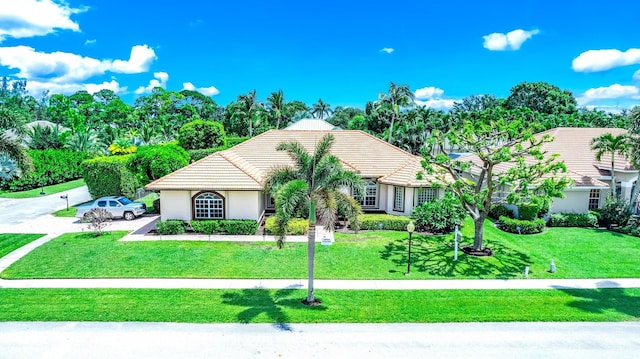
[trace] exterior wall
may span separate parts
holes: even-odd
[[[263,205],[262,192],[258,191],[214,191],[224,197],[224,205],[225,219],[248,219],[259,220],[263,210]],[[161,205],[161,220],[174,219],[180,219],[188,222],[193,219],[192,201],[194,196],[201,191],[165,191],[160,191]]]
[[[164,190],[160,192],[160,206],[161,220],[174,219],[180,219],[186,221],[190,221],[192,216],[191,211],[191,191],[174,191]]]
[[[566,197],[562,199],[555,199],[551,205],[550,209],[550,213],[587,213],[588,211],[590,188],[571,188],[564,191]],[[600,201],[601,205],[608,191],[605,189],[601,189]]]
[[[393,186],[378,183],[378,204],[377,208],[380,210],[388,210],[388,203],[393,208],[392,198],[393,200]],[[389,201],[389,195],[391,195],[391,201]]]
[[[226,219],[251,219],[256,220],[260,219],[263,209],[261,206],[262,200],[262,193],[258,191],[222,191],[225,198]]]
[[[413,210],[417,204],[416,201],[416,194],[419,187],[405,187],[404,200],[404,211],[395,211],[393,207],[394,207],[395,186],[385,186],[388,188],[387,193],[387,202],[386,208],[380,208],[385,210],[385,212],[389,214],[410,216],[413,212]],[[442,198],[444,194],[444,189],[437,189],[437,198]]]

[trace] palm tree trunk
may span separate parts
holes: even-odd
[[[391,143],[392,139],[392,135],[395,118],[395,111],[394,114],[392,116],[389,130],[388,143],[392,144]]]
[[[314,267],[315,247],[316,225],[316,221],[315,204],[310,200],[309,217],[308,246],[308,293],[305,305],[313,305],[315,301],[314,290]]]
[[[611,194],[613,197],[617,197],[616,185],[615,176],[614,161],[615,152],[613,152],[611,162]]]

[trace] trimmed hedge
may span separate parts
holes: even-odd
[[[406,227],[411,220],[411,218],[407,216],[400,216],[385,214],[364,214],[360,216],[360,230],[376,230],[380,229],[385,230],[406,231]],[[382,224],[382,228],[379,227],[379,224]]]
[[[210,155],[216,152],[217,152],[228,149],[230,147],[226,146],[220,146],[222,147],[209,148],[193,150],[189,150],[187,151],[190,156],[192,161],[197,161]]]
[[[232,219],[228,220],[192,220],[190,223],[192,229],[196,232],[207,234],[220,233],[225,233],[231,235],[255,235],[258,229],[258,223],[254,220],[235,220]]]
[[[45,185],[52,185],[78,179],[82,177],[82,162],[90,157],[88,153],[62,149],[49,149],[45,150],[28,150],[27,152],[33,163],[33,171],[27,175],[7,182],[0,182],[0,187],[14,191],[19,191],[30,190]]]
[[[156,222],[156,229],[158,234],[165,235],[173,235],[182,234],[186,232],[184,221],[176,219],[168,219],[170,220],[160,221]]]
[[[537,204],[533,203],[522,203],[517,206],[518,208],[518,219],[523,220],[529,220],[529,221],[537,219],[541,208],[541,206]]]
[[[130,154],[123,156],[108,156],[87,160],[82,163],[83,176],[88,187],[90,193],[93,198],[97,198],[105,196],[118,196],[122,195],[132,199],[135,195],[135,191],[138,186],[138,182],[134,173],[130,171],[129,166]]]
[[[287,235],[303,235],[307,232],[309,223],[308,219],[300,218],[294,218],[289,221],[287,229]],[[275,228],[276,216],[271,216],[266,219],[265,224],[265,231],[267,234],[274,235],[275,233]]]
[[[513,219],[503,216],[499,218],[499,228],[506,232],[520,234],[532,234],[541,233],[544,229],[545,225],[545,221],[542,219],[538,219],[531,221],[527,220]],[[517,231],[519,227],[520,231]]]
[[[242,137],[228,136],[226,139],[226,143],[229,148],[241,143],[249,139],[249,137]]]
[[[584,214],[578,213],[558,213],[551,215],[547,226],[554,227],[598,227],[598,220],[597,216],[591,213]]]
[[[136,153],[130,156],[129,169],[137,175],[139,183],[145,184],[162,177],[179,169],[189,164],[190,156],[188,152],[181,147],[175,144],[164,144],[160,145],[152,145],[139,147]]]
[[[514,214],[512,210],[503,205],[497,205],[493,204],[491,208],[488,215],[491,219],[497,220],[502,216],[504,216],[510,218],[515,218]]]

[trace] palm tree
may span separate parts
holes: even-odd
[[[334,139],[333,134],[326,134],[316,146],[315,153],[311,154],[297,141],[279,143],[276,150],[287,152],[295,165],[273,168],[266,177],[265,190],[276,198],[277,228],[278,247],[282,248],[284,244],[288,222],[299,208],[308,208],[309,225],[308,230],[308,297],[302,302],[308,305],[314,305],[319,303],[314,296],[314,264],[316,225],[317,221],[327,229],[332,232],[338,214],[342,215],[349,219],[352,226],[357,226],[361,208],[355,199],[341,190],[348,188],[357,196],[361,196],[364,190],[364,186],[361,179],[356,173],[344,170],[340,160],[330,152]]]
[[[640,134],[640,106],[635,106],[629,111],[628,116],[631,121],[631,129],[630,127],[631,132],[638,134]]]
[[[14,110],[4,106],[0,106],[0,155],[6,155],[8,161],[10,158],[21,171],[9,171],[15,175],[28,173],[32,168],[31,160],[27,153],[25,148],[21,143],[21,138],[25,132],[24,124],[26,123],[26,118],[20,113]],[[8,132],[13,132],[18,137],[12,138]]]
[[[592,140],[592,150],[596,150],[596,160],[600,161],[605,154],[611,154],[611,194],[615,196],[616,195],[615,166],[615,154],[627,155],[630,145],[630,137],[626,134],[622,134],[615,136],[610,133],[605,133]]]
[[[249,137],[252,137],[253,133],[253,125],[255,112],[262,107],[261,103],[256,101],[256,91],[255,89],[246,94],[242,94],[237,97],[237,101],[239,105],[234,115],[239,115],[247,119],[249,123]]]
[[[320,98],[319,98],[318,102],[312,105],[311,114],[322,120],[323,119],[325,114],[329,116],[334,112],[331,108],[330,104],[326,103]]]
[[[388,94],[380,94],[377,104],[379,106],[389,106],[391,109],[391,117],[389,129],[388,142],[391,143],[392,139],[393,129],[395,120],[400,116],[400,107],[405,107],[409,106],[413,103],[415,96],[411,91],[408,85],[397,85],[391,81],[389,88]]]
[[[276,119],[276,129],[279,129],[279,126],[284,116],[284,106],[285,108],[283,90],[278,90],[280,91],[271,93],[267,99],[269,111],[272,117]]]

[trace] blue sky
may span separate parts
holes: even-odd
[[[158,85],[170,90],[197,89],[224,106],[241,94],[256,89],[259,99],[264,100],[271,92],[283,89],[286,101],[299,100],[312,104],[320,98],[334,106],[362,106],[387,90],[390,82],[409,85],[422,105],[446,109],[457,100],[472,94],[490,94],[506,98],[511,87],[520,82],[545,81],[571,91],[582,105],[617,111],[640,103],[640,2],[627,0],[483,1],[314,1],[228,1],[184,0],[177,2],[160,2],[109,0],[0,0],[0,75],[27,79],[30,92],[37,96],[46,88],[52,93],[71,93],[83,89],[93,92],[109,87],[129,103]]]

